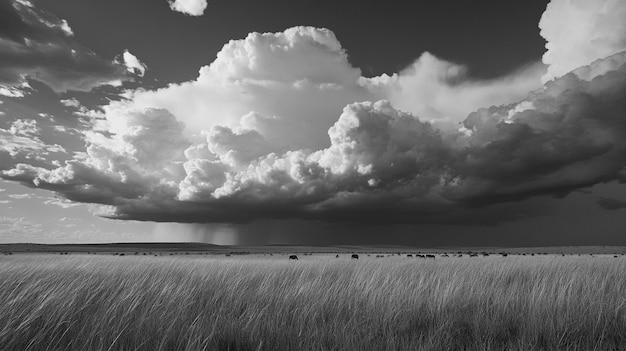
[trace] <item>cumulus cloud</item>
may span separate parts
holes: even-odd
[[[122,55],[122,60],[123,64],[127,67],[127,71],[131,73],[135,74],[141,77],[143,77],[147,68],[146,64],[142,62],[134,55],[125,49]]]
[[[370,91],[359,84],[360,70],[351,66],[347,59],[347,55],[334,35],[330,30],[307,27],[294,27],[278,33],[252,33],[242,40],[234,40],[225,45],[211,64],[200,69],[198,78],[194,81],[169,86],[155,91],[136,91],[129,96],[130,100],[116,103],[122,108],[130,109],[155,107],[167,109],[185,124],[187,135],[209,130],[213,127],[219,125],[235,129],[255,130],[264,136],[275,151],[298,148],[320,148],[328,145],[326,132],[346,104],[354,102],[375,99]]]
[[[543,62],[549,66],[547,74],[543,77],[544,81],[559,77],[581,66],[587,65],[596,60],[601,59],[619,52],[626,50],[626,3],[621,0],[552,0],[543,14],[539,23],[540,33],[547,41]]]
[[[499,79],[480,81],[468,79],[466,67],[443,61],[430,54],[424,54],[411,66],[397,74],[371,78],[362,77],[360,70],[349,63],[347,53],[331,30],[309,27],[294,27],[278,33],[251,33],[244,39],[231,41],[225,45],[211,64],[201,68],[197,80],[173,85],[154,91],[137,90],[128,95],[129,100],[115,103],[127,109],[158,107],[168,110],[185,124],[187,136],[221,125],[231,129],[256,130],[268,143],[274,152],[306,148],[319,149],[329,146],[327,132],[345,106],[354,102],[388,100],[397,108],[417,115],[426,120],[435,120],[454,125],[479,107],[514,102],[524,98],[527,92],[541,86],[540,77],[544,72],[541,65],[533,65]]]
[[[245,166],[258,157],[268,154],[271,148],[268,142],[261,134],[254,130],[247,130],[236,132],[229,128],[217,126],[213,128],[208,134],[207,139],[207,146],[209,151],[217,156],[222,162],[232,167],[240,168]]]
[[[203,15],[206,8],[208,4],[208,0],[168,0],[171,10],[179,12],[192,16],[199,16]]]
[[[69,90],[88,91],[97,86],[130,79],[124,65],[98,57],[95,53],[75,42],[72,31],[67,21],[60,19],[48,12],[35,7],[32,3],[25,1],[0,0],[0,60],[0,93],[16,97],[24,95],[18,87],[29,79],[33,79],[43,82],[57,92],[61,92]]]

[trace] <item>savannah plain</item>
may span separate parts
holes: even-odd
[[[163,245],[145,246],[120,245],[86,246],[2,245],[0,260],[0,350],[621,350],[626,349],[626,259],[623,248],[574,248],[562,253],[560,249],[474,250],[422,250],[335,248],[310,248],[278,247],[229,250],[181,244],[170,248]],[[418,254],[434,254],[435,259],[414,257]],[[288,260],[290,254],[297,254],[298,260]],[[359,253],[359,259],[351,259],[352,252]]]

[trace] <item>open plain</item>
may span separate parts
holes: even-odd
[[[518,350],[616,350],[626,348],[626,258],[619,247],[594,253],[540,253],[479,254],[460,251],[431,251],[435,259],[416,258],[419,252],[361,251],[358,259],[352,259],[348,251],[298,253],[298,261],[288,259],[290,252],[236,252],[173,250],[133,251],[122,245],[113,250],[38,252],[28,245],[0,256],[0,349],[5,350]]]

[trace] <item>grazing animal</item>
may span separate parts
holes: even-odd
[[[352,254],[351,259],[359,259],[359,255],[357,254]]]
[[[435,259],[435,256],[430,254],[428,254],[424,257],[428,258]]]
[[[298,259],[297,255],[290,255],[289,258],[289,260],[298,260]]]
[[[407,254],[408,259],[409,258],[412,258],[414,256],[411,254]]]

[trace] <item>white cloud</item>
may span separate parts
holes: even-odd
[[[543,77],[544,81],[559,77],[581,66],[587,65],[594,61],[617,53],[626,49],[626,2],[622,0],[552,0],[543,14],[539,23],[541,34],[547,41],[546,48],[547,50],[543,57],[543,62],[549,66],[547,74]]]
[[[359,84],[360,70],[351,66],[344,51],[332,31],[308,27],[294,27],[278,33],[252,33],[242,40],[234,40],[225,45],[211,64],[201,68],[199,76],[195,81],[179,84],[174,84],[156,91],[135,91],[128,101],[113,103],[124,109],[137,109],[155,107],[167,109],[186,125],[186,135],[198,134],[203,130],[207,131],[219,124],[234,129],[254,129],[264,137],[276,151],[291,148],[319,148],[328,145],[326,132],[346,104],[358,101],[376,99],[371,92]]]
[[[171,9],[175,11],[180,12],[192,16],[199,16],[203,15],[206,8],[208,4],[208,0],[168,0]]]
[[[8,129],[4,129],[0,128],[0,151],[8,153],[11,157],[15,157],[21,154],[28,159],[39,159],[43,155],[48,155],[51,153],[67,152],[63,147],[57,144],[47,144],[40,139],[40,129],[37,124],[37,120],[27,119],[18,119],[13,121]]]
[[[73,98],[68,99],[60,100],[60,103],[65,106],[67,107],[71,107],[78,108],[82,105],[80,103],[77,99]]]
[[[44,204],[49,205],[53,205],[58,206],[62,208],[69,208],[78,206],[82,205],[80,203],[76,203],[63,199],[53,198],[49,198],[43,202]],[[66,219],[68,218],[64,217],[59,221],[65,221],[62,219],[68,220]]]
[[[31,139],[31,138],[21,136],[17,136],[9,131],[4,129],[0,129],[0,151],[8,152],[11,157],[15,157],[17,155],[21,152],[25,152],[29,154],[37,152],[42,150],[46,147],[41,141],[35,138]]]
[[[142,62],[134,55],[127,50],[124,50],[122,57],[123,63],[127,68],[128,72],[135,74],[141,77],[143,77],[147,68],[147,66]]]
[[[21,89],[20,87],[6,86],[0,85],[0,95],[8,97],[18,98],[23,97],[26,95],[27,91],[24,90],[26,89]]]
[[[208,150],[219,158],[223,163],[236,168],[240,168],[245,166],[255,159],[270,152],[271,148],[266,139],[256,131],[252,130],[247,130],[236,132],[228,128],[216,126],[207,134],[207,142]]]
[[[18,119],[13,121],[9,130],[11,134],[18,136],[30,137],[39,135],[40,130],[37,124],[36,120],[31,120]]]
[[[9,194],[7,196],[13,199],[19,200],[22,199],[28,199],[33,197],[33,195],[31,194]]]
[[[62,21],[61,19],[60,27],[62,30],[66,35],[67,36],[73,36],[74,34],[67,21],[63,19]]]
[[[413,113],[421,118],[443,122],[455,125],[465,119],[469,113],[481,107],[504,104],[521,100],[531,91],[541,87],[541,76],[545,71],[545,67],[538,63],[522,68],[505,76],[489,80],[473,80],[466,77],[467,70],[465,66],[443,61],[428,53],[424,53],[412,64],[400,72],[386,79],[382,83],[375,77],[378,89],[384,89],[387,98],[396,108]]]

